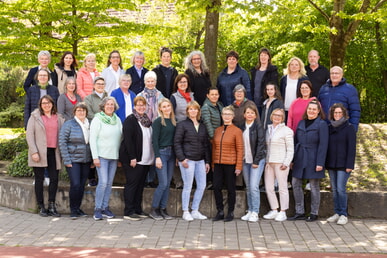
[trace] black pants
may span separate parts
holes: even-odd
[[[234,211],[236,199],[236,182],[235,165],[215,164],[213,176],[213,181],[214,193],[216,205],[218,211],[223,211],[224,208],[222,190],[223,182],[225,183],[228,193],[228,212]]]
[[[58,178],[59,170],[56,169],[56,167],[55,148],[47,148],[47,159],[48,165],[47,169],[49,174],[50,182],[48,189],[49,196],[48,199],[49,202],[55,202],[57,189],[58,187]],[[36,198],[38,205],[44,205],[43,186],[45,167],[33,167],[33,169],[35,176],[35,190]]]
[[[123,168],[125,173],[126,179],[126,183],[124,187],[124,199],[125,203],[124,214],[126,216],[131,215],[135,213],[142,213],[142,206],[141,208],[143,192],[145,185],[145,183],[150,166],[148,165],[137,165],[133,168],[127,164],[123,164]]]

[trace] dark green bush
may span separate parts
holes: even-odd
[[[13,160],[17,154],[18,153],[28,149],[27,143],[26,141],[26,137],[25,133],[24,133],[17,137],[17,138],[5,140],[1,140],[0,143],[0,160]]]
[[[28,150],[26,149],[19,153],[8,167],[8,173],[10,176],[21,177],[31,177],[33,176],[33,172],[32,168],[28,166]]]

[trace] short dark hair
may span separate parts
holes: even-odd
[[[238,52],[234,51],[236,50],[233,50],[229,51],[226,55],[226,60],[230,57],[234,57],[238,60],[239,60],[239,56]]]
[[[168,52],[172,57],[172,52],[173,52],[170,48],[166,47],[161,47],[159,53],[160,51],[160,57],[161,57],[163,53]]]

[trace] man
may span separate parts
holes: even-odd
[[[308,61],[309,65],[306,65],[305,68],[308,77],[312,84],[313,90],[312,95],[316,97],[317,97],[321,86],[325,84],[329,78],[329,73],[328,69],[318,63],[320,58],[318,51],[314,50],[311,50],[308,54]]]
[[[329,109],[333,104],[338,103],[342,103],[348,111],[349,117],[349,122],[354,125],[357,132],[359,123],[361,110],[360,105],[358,94],[356,88],[352,85],[346,82],[346,80],[343,76],[343,70],[340,66],[335,66],[330,69],[330,78],[325,85],[322,86],[319,93],[318,98],[321,103],[323,110],[325,114],[329,114]]]

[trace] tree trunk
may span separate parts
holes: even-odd
[[[219,12],[218,10],[221,5],[221,0],[211,0],[210,5],[206,7],[205,29],[204,52],[210,72],[210,76],[212,85],[216,87],[217,75],[217,54],[218,36],[219,16]]]

